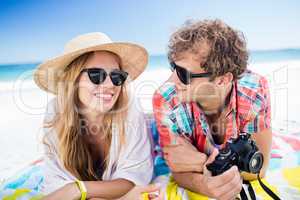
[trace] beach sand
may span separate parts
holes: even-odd
[[[27,80],[24,82],[21,81],[13,83],[0,83],[0,109],[2,113],[0,117],[0,180],[8,177],[31,161],[39,157],[42,151],[40,143],[42,134],[42,122],[47,103],[54,96],[44,92],[34,85],[33,80]],[[265,63],[259,63],[254,65],[250,65],[250,69],[263,75],[267,76],[271,90],[273,126],[275,130],[284,133],[300,133],[300,119],[298,116],[300,113],[300,96],[299,92],[300,78],[300,61],[281,61],[283,62]],[[164,82],[170,74],[170,71],[164,68],[163,70],[148,70],[131,85],[132,94],[141,100],[141,109],[145,112],[152,112],[151,99],[155,89]]]

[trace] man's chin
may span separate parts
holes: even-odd
[[[207,110],[203,109],[203,111],[206,115],[210,115],[217,114],[219,113],[217,109],[209,110]]]

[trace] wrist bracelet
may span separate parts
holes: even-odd
[[[86,200],[87,194],[87,190],[83,181],[76,180],[76,183],[81,193],[81,199],[79,200]]]

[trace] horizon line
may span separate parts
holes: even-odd
[[[249,50],[250,54],[252,51],[253,53],[262,52],[275,51],[273,52],[280,51],[284,51],[299,50],[300,52],[300,46],[298,47],[291,47],[283,48],[259,49],[251,49]],[[0,62],[0,66],[5,65],[9,65],[26,64],[38,64],[44,62],[42,61],[16,61],[18,62],[10,61],[12,62],[8,61],[10,62]],[[149,57],[161,56],[163,55],[167,56],[166,54],[168,53],[164,52],[166,53],[159,52],[161,53],[149,53]]]

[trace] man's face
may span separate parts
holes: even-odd
[[[182,83],[177,74],[176,70],[174,70],[171,76],[171,81],[175,83],[178,96],[182,102],[186,102],[195,101],[199,103],[202,108],[206,113],[211,114],[218,112],[219,109],[224,101],[224,94],[226,90],[227,84],[226,82],[222,82],[223,77],[218,77],[211,82],[209,77],[192,78],[190,84],[186,85]],[[175,64],[185,69],[194,74],[205,73],[207,72],[200,65],[205,58],[201,58],[199,55],[197,56],[194,54],[188,53],[184,53],[180,59],[175,60]]]

